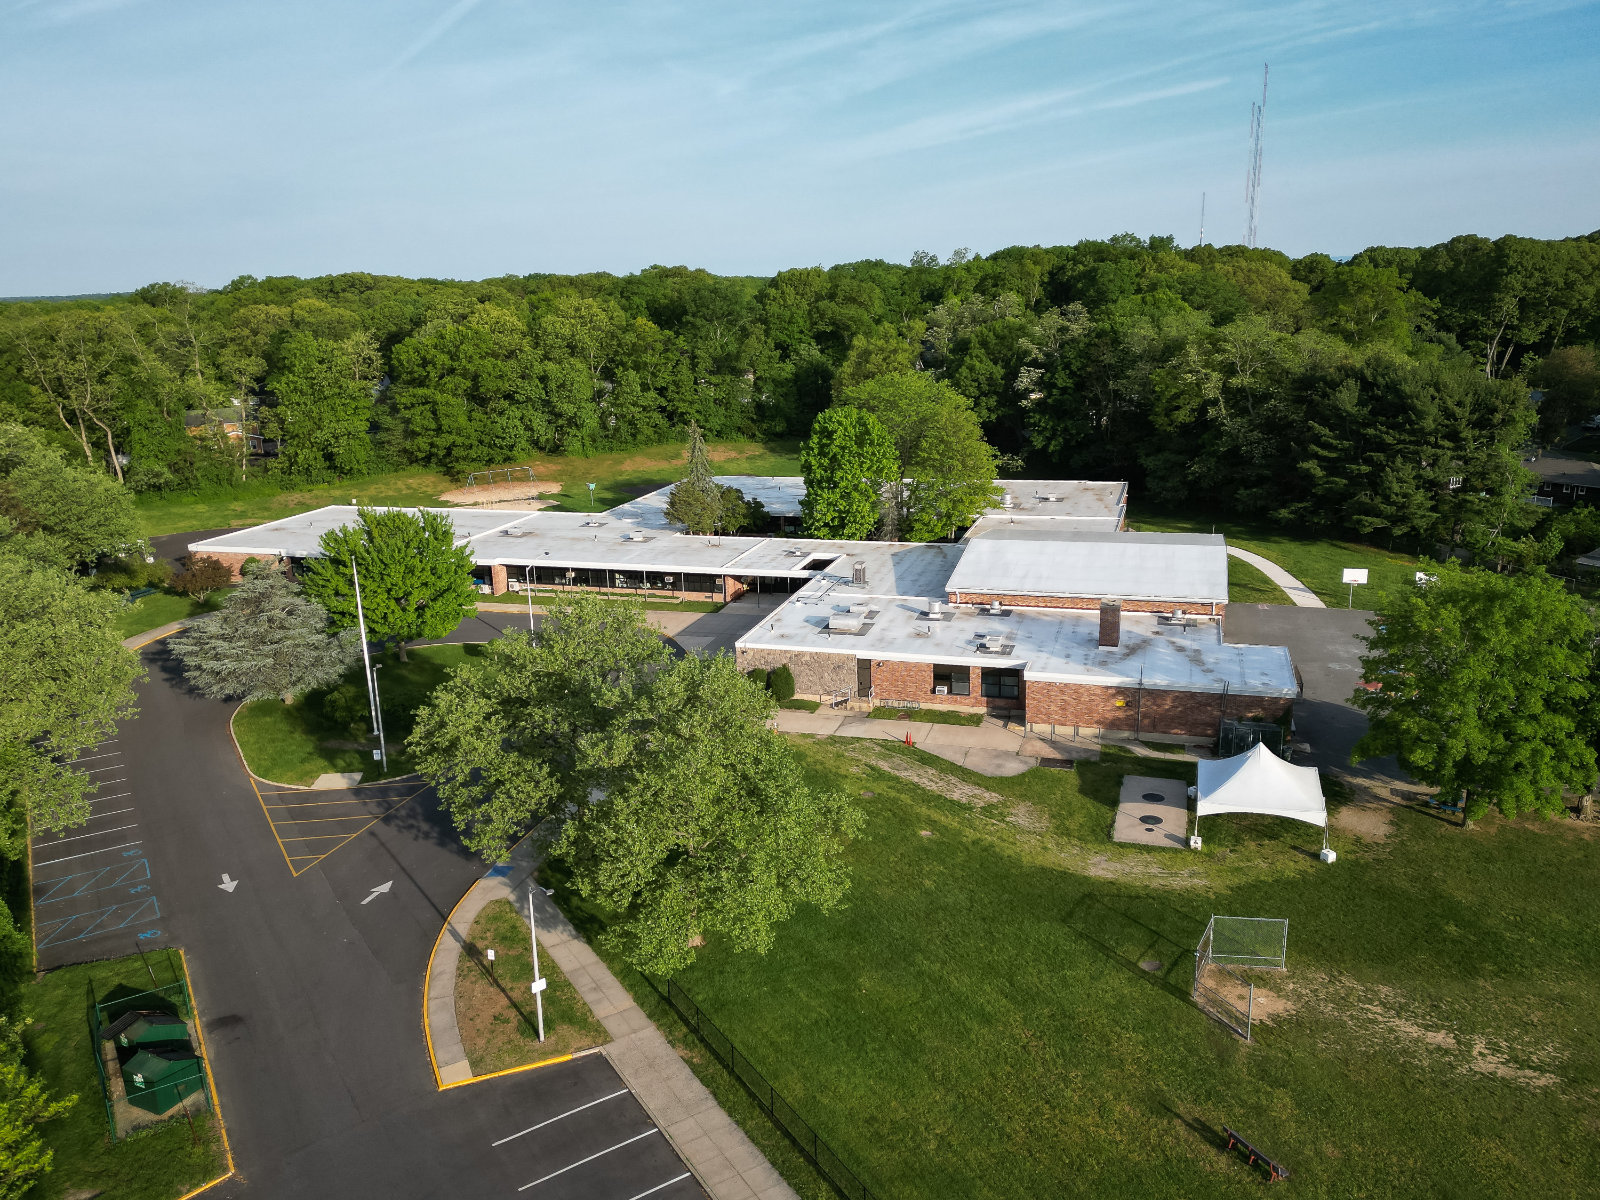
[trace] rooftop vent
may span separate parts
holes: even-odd
[[[604,526],[608,522],[601,520],[589,520],[581,523],[580,528],[596,528]]]
[[[646,534],[644,530],[636,530],[623,534],[623,540],[638,542],[643,542],[651,540],[650,536]]]
[[[1001,501],[1001,506],[1008,509],[1014,507],[1015,501],[1013,494],[1009,492],[1003,494]]]
[[[807,552],[803,549],[786,549],[784,552],[785,557],[804,557]]]
[[[1053,493],[1044,495],[1043,500],[1047,502],[1059,502],[1061,498],[1059,494]]]
[[[864,614],[859,614],[853,613],[837,613],[831,614],[828,620],[828,630],[832,632],[859,633],[864,623]]]
[[[867,582],[866,565],[865,560],[856,560],[852,566],[852,584],[859,586],[865,586]]]

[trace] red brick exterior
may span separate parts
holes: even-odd
[[[1268,698],[1154,689],[1116,688],[1029,680],[1026,685],[1027,721],[1032,724],[1108,729],[1209,738],[1215,738],[1221,718],[1259,717],[1274,721],[1288,712],[1293,702],[1288,698]]]
[[[233,580],[238,581],[241,577],[241,567],[247,561],[253,559],[262,564],[272,566],[280,565],[281,561],[278,557],[270,555],[256,555],[232,553],[201,553],[197,556],[213,558],[230,568]]]
[[[984,697],[981,693],[981,667],[970,666],[970,696],[936,695],[933,691],[934,664],[873,659],[872,672],[874,699],[881,702],[886,700],[915,701],[927,707],[943,706],[986,710],[990,708],[1021,708],[1027,684],[1022,685],[1023,697],[1015,701]]]
[[[1056,597],[964,592],[949,592],[950,603],[974,605],[987,605],[999,601],[1003,606],[1025,608],[1059,608],[1081,610],[1099,610],[1103,597]],[[1120,601],[1123,612],[1152,613],[1169,613],[1178,607],[1191,614],[1223,616],[1227,604],[1198,601],[1145,601],[1124,599]]]

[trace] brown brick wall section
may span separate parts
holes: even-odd
[[[757,668],[770,670],[787,663],[794,675],[797,695],[814,697],[831,695],[844,688],[854,697],[856,685],[856,656],[820,652],[738,648],[736,652],[737,666],[742,673]]]
[[[1101,597],[1051,597],[965,592],[951,592],[947,594],[952,603],[972,605],[989,605],[998,600],[1003,606],[1025,608],[1056,608],[1098,611],[1102,602]],[[1144,601],[1123,599],[1121,603],[1123,612],[1152,613],[1169,613],[1175,608],[1182,608],[1187,614],[1224,615],[1226,604],[1197,601]]]
[[[974,665],[969,667],[971,696],[935,695],[933,691],[934,664],[883,660],[874,660],[872,669],[874,698],[879,701],[893,700],[918,702],[924,706],[981,709],[1022,707],[1022,702],[983,697],[981,693],[982,682],[981,667]],[[1027,684],[1023,683],[1024,699]]]
[[[229,567],[235,582],[241,578],[240,569],[245,562],[253,559],[266,565],[279,565],[281,560],[277,556],[267,555],[257,555],[230,553],[202,553],[198,556],[213,558]]]
[[[1286,698],[1268,698],[1153,689],[1116,688],[1037,681],[1026,682],[1027,722],[1034,724],[1108,729],[1215,738],[1220,719],[1258,716],[1274,721],[1289,711],[1293,701]]]

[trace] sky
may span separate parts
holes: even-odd
[[[1575,236],[1600,227],[1600,0],[1070,0],[993,2],[546,0],[0,0],[0,297],[122,291],[159,279],[220,286],[235,277],[354,271],[467,279],[536,272],[633,271],[660,262],[756,276],[795,266],[1073,242],[1127,231],[1197,242],[1204,194],[1206,239],[1218,245],[1242,241],[1250,111],[1269,63],[1258,243],[1291,253],[1350,254],[1370,244],[1432,244],[1459,233]]]

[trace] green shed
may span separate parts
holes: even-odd
[[[182,1047],[169,1044],[143,1047],[121,1066],[121,1070],[129,1103],[152,1113],[160,1114],[172,1109],[205,1085],[200,1061],[186,1045]]]
[[[189,1041],[189,1031],[186,1023],[180,1018],[168,1013],[156,1011],[132,1011],[119,1018],[102,1032],[102,1036],[122,1047]]]

